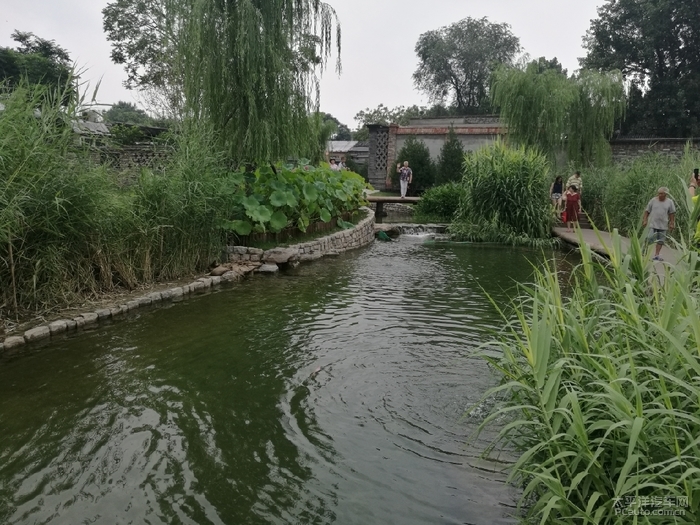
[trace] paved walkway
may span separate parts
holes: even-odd
[[[612,237],[610,233],[601,231],[597,232],[591,229],[581,229],[580,233],[584,242],[595,252],[602,255],[607,256],[606,246],[611,246],[612,242]],[[681,257],[681,253],[667,246],[663,246],[660,254],[664,262],[656,263],[657,269],[665,263],[671,265],[675,265]],[[578,246],[579,244],[579,234],[577,231],[569,232],[563,227],[554,227],[553,233],[566,242]],[[622,246],[625,251],[629,248],[630,240],[625,237],[621,237]]]

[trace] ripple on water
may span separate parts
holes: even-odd
[[[168,309],[141,311],[128,321],[104,327],[0,366],[0,522],[9,524],[42,523],[338,523],[342,524],[505,523],[515,495],[504,483],[501,464],[479,460],[486,437],[470,445],[470,437],[489,409],[488,402],[478,404],[484,391],[496,382],[485,363],[472,354],[500,323],[484,292],[503,302],[514,282],[529,279],[532,252],[494,248],[424,245],[424,239],[405,236],[397,243],[378,243],[368,249],[272,278],[256,278],[219,293],[188,299]],[[475,403],[478,408],[467,417],[464,412]]]

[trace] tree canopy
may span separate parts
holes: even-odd
[[[588,54],[581,61],[581,66],[602,71],[619,70],[630,87],[627,119],[622,125],[625,134],[646,134],[671,137],[700,136],[700,3],[696,0],[608,0],[598,10],[599,17],[593,21],[584,41]]]
[[[152,121],[151,117],[142,109],[137,107],[135,104],[123,101],[119,101],[103,114],[105,121],[112,123],[144,124],[150,124]]]
[[[562,150],[567,151],[569,161],[581,164],[604,162],[609,158],[609,140],[614,131],[616,122],[623,116],[625,107],[624,86],[620,72],[602,73],[583,70],[578,75],[569,77],[558,68],[542,68],[542,60],[530,62],[525,68],[502,67],[494,74],[492,100],[494,107],[500,108],[500,113],[509,130],[509,138],[522,145],[538,148],[548,154],[553,155]]]
[[[352,140],[352,134],[348,126],[340,122],[337,118],[332,115],[328,113],[322,113],[322,119],[324,123],[331,122],[335,125],[335,129],[331,135],[330,140],[344,141],[348,141]]]
[[[209,0],[114,0],[104,10],[104,27],[113,46],[112,59],[124,65],[129,76],[129,87],[171,89],[171,99],[181,102],[184,116],[207,122],[218,136],[221,145],[233,159],[240,161],[261,161],[303,154],[316,149],[316,132],[311,115],[318,110],[318,85],[316,73],[322,72],[333,49],[337,49],[339,71],[340,29],[334,10],[321,0],[243,0],[239,2],[213,2]]]
[[[64,92],[73,75],[71,60],[68,52],[53,41],[38,37],[32,33],[26,32],[14,31],[11,38],[19,44],[16,49],[5,47],[0,47],[0,81],[5,81],[11,88],[16,86],[24,79],[31,84],[40,84]]]
[[[448,26],[424,33],[419,37],[415,50],[419,59],[419,65],[413,76],[416,87],[426,93],[434,103],[453,105],[461,114],[489,111],[489,85],[492,72],[500,64],[512,64],[520,49],[519,39],[511,33],[509,24],[490,23],[487,18],[476,19],[467,18]]]

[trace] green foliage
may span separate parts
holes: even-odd
[[[487,350],[485,357],[502,378],[501,384],[484,396],[496,404],[480,428],[496,423],[501,430],[493,446],[519,452],[519,458],[510,467],[509,479],[522,487],[522,523],[609,525],[668,523],[697,523],[700,518],[700,389],[697,379],[700,369],[700,322],[697,292],[700,278],[698,254],[690,253],[660,280],[649,255],[643,255],[643,240],[633,238],[629,249],[623,249],[621,237],[613,233],[606,263],[594,258],[587,244],[581,243],[582,264],[573,276],[573,291],[556,273],[556,262],[537,274],[535,283],[521,289],[522,296],[513,302],[515,317],[504,314],[505,329]],[[677,506],[668,509],[685,513],[681,516],[659,518],[651,513],[656,499],[671,498]]]
[[[364,179],[350,172],[338,173],[306,166],[298,168],[261,168],[255,173],[230,170],[210,128],[190,121],[176,137],[171,162],[162,173],[145,170],[128,186],[119,185],[117,176],[95,165],[76,146],[69,120],[75,116],[75,107],[62,108],[60,97],[39,86],[19,87],[4,100],[5,110],[0,113],[0,291],[0,319],[82,300],[120,286],[131,288],[143,282],[178,278],[205,270],[216,259],[232,230],[242,235],[254,231],[278,231],[291,225],[304,229],[314,220],[324,221],[357,208],[363,201]]]
[[[547,195],[549,179],[549,166],[546,158],[534,150],[523,147],[512,149],[499,142],[464,157],[464,176],[461,183],[464,189],[464,197],[451,230],[457,237],[467,240],[485,240],[508,239],[513,243],[523,244],[550,238],[551,213]]]
[[[686,201],[687,189],[692,169],[700,166],[700,153],[689,148],[681,160],[663,155],[648,155],[629,163],[586,171],[583,175],[584,179],[584,190],[582,194],[583,209],[589,214],[596,225],[603,228],[609,222],[611,228],[617,228],[625,235],[632,235],[641,228],[642,214],[649,200],[655,196],[660,185],[670,188],[670,196],[677,205],[676,221],[677,229],[673,234],[678,240],[684,232],[694,231],[694,224],[689,223],[690,209]]]
[[[143,141],[147,138],[141,130],[136,126],[118,124],[111,127],[110,130],[111,139],[119,145],[133,145]]]
[[[462,166],[464,154],[464,147],[451,126],[446,140],[439,155],[436,167],[436,184],[443,184],[460,180],[462,175]]]
[[[403,106],[398,106],[392,109],[381,104],[376,108],[372,109],[368,108],[357,113],[354,118],[358,123],[358,129],[352,133],[353,139],[359,141],[368,140],[369,136],[367,125],[373,124],[390,125],[388,124],[408,125],[411,119],[418,118],[431,118],[447,116],[451,116],[459,114],[453,107],[448,107],[438,104],[428,107],[415,105],[407,107]]]
[[[352,172],[356,173],[363,177],[364,180],[368,181],[368,163],[359,163],[350,158],[349,157],[346,161],[347,168]]]
[[[414,217],[422,222],[429,220],[439,222],[452,222],[464,196],[464,189],[462,185],[454,182],[453,182],[430,188],[421,194],[421,200],[416,204]]]
[[[446,102],[455,107],[461,114],[479,112],[486,112],[490,111],[489,90],[489,81],[494,68],[500,64],[512,64],[516,55],[520,50],[519,39],[512,34],[508,24],[497,24],[489,22],[487,18],[476,19],[467,18],[448,26],[424,33],[420,36],[415,48],[420,63],[413,76],[416,87],[426,93],[432,101],[440,103]]]
[[[30,84],[40,84],[55,90],[63,91],[66,85],[72,81],[73,73],[70,58],[68,52],[53,42],[37,37],[31,33],[16,31],[12,34],[13,40],[19,43],[18,49],[0,47],[0,83],[4,83],[11,89],[18,87],[24,79]],[[76,94],[72,88],[64,94],[68,97],[65,102]]]
[[[542,69],[542,64],[533,61],[524,68],[499,68],[493,78],[492,103],[500,108],[501,116],[508,126],[510,138],[519,144],[540,149],[553,157],[560,150],[566,150],[569,161],[579,164],[606,163],[610,157],[609,139],[613,133],[616,121],[624,114],[625,102],[623,82],[619,73],[600,74],[584,70],[577,76],[570,78],[555,68]]]
[[[126,87],[131,88],[161,87],[171,82],[172,71],[170,71],[174,64],[176,32],[168,16],[171,14],[168,0],[116,0],[107,4],[103,11],[103,27],[108,41],[112,43],[111,59],[116,64],[123,65],[127,74]]]
[[[333,135],[330,140],[343,141],[349,141],[353,140],[351,132],[348,126],[342,123],[336,118],[332,115],[328,113],[321,113],[324,123],[329,121],[334,123],[336,127],[335,133]]]
[[[119,101],[103,114],[103,117],[106,122],[117,124],[137,124],[148,125],[152,123],[151,117],[142,109],[138,108],[135,104],[123,101]]]
[[[404,161],[408,161],[413,173],[413,180],[409,188],[409,193],[414,195],[432,186],[434,182],[434,175],[435,167],[431,159],[429,150],[423,141],[418,140],[413,136],[409,136],[405,142],[397,157],[397,163],[403,164]],[[393,169],[392,180],[395,186],[398,185],[399,175],[397,171]]]
[[[324,69],[325,62],[335,46],[340,51],[340,31],[334,11],[328,4],[315,0],[260,0],[230,3],[205,0],[178,0],[166,9],[178,24],[178,69],[183,78],[187,113],[211,124],[224,151],[237,162],[262,162],[311,153],[316,147],[318,136],[309,115],[318,108],[316,71]]]
[[[620,70],[630,87],[629,105],[626,122],[622,123],[623,133],[630,134],[669,137],[688,137],[700,135],[700,26],[700,3],[694,0],[607,0],[598,10],[598,18],[594,19],[584,41],[588,54],[581,62],[581,66],[601,71]]]
[[[243,237],[252,232],[278,232],[285,228],[290,227],[305,231],[311,223],[318,221],[329,222],[332,218],[357,209],[365,203],[363,191],[367,184],[362,177],[349,171],[335,172],[327,168],[316,168],[307,164],[295,168],[283,166],[258,168],[253,174],[241,172],[236,175],[240,178],[240,185],[231,197],[234,203],[238,205],[237,211],[222,223],[225,229]]]

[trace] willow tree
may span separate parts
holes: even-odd
[[[494,73],[492,89],[492,104],[500,109],[500,114],[507,126],[510,139],[519,144],[539,148],[550,156],[565,150],[570,161],[580,164],[602,163],[609,157],[610,148],[608,142],[614,131],[616,122],[625,114],[625,95],[623,81],[619,72],[603,73],[584,71],[575,76],[569,77],[559,68],[543,68],[536,62],[532,62],[524,68],[501,68]]]
[[[314,151],[317,139],[311,114],[318,109],[318,73],[323,71],[334,48],[340,53],[340,29],[334,9],[319,0],[177,0],[180,9],[178,37],[179,67],[183,76],[187,113],[191,116],[209,122],[218,135],[222,145],[232,158],[238,161],[267,161]]]

